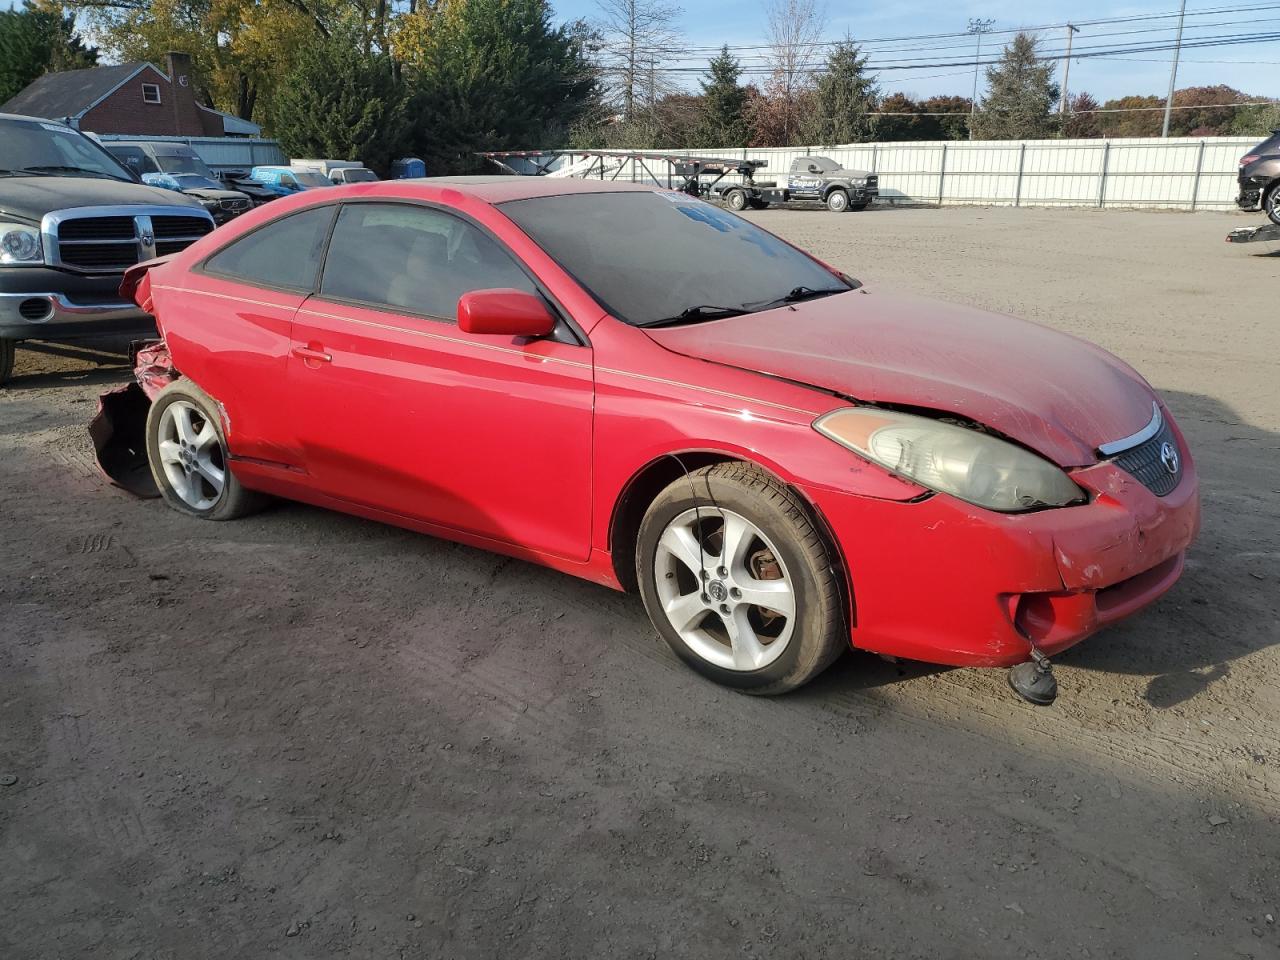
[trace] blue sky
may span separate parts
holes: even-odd
[[[839,40],[848,32],[854,39],[907,37],[964,32],[969,18],[992,18],[996,30],[1132,16],[1176,13],[1177,0],[1150,0],[1141,4],[1115,4],[1090,0],[1024,0],[1016,6],[994,0],[950,4],[929,0],[899,0],[863,5],[831,0],[826,5],[828,24],[824,39]],[[1178,87],[1224,83],[1258,96],[1280,97],[1280,38],[1267,42],[1184,50],[1178,75]],[[1168,87],[1170,51],[1130,53],[1123,57],[1075,59],[1070,68],[1069,86],[1072,92],[1087,90],[1100,100],[1132,93],[1164,95]],[[764,43],[765,21],[762,0],[745,0],[736,6],[710,0],[676,0],[684,7],[678,25],[688,47],[711,47],[722,43],[756,47]],[[1247,33],[1280,33],[1280,0],[1188,0],[1186,40]],[[901,91],[922,96],[946,93],[969,95],[972,85],[972,67],[951,66],[880,72],[879,81],[886,92]],[[1090,45],[1173,42],[1176,16],[1119,24],[1084,26],[1074,39],[1077,51]],[[972,47],[966,38],[869,44],[874,59],[923,63],[972,59]],[[597,16],[596,0],[551,0],[558,19]],[[1042,32],[1045,48],[1062,50],[1065,30],[1060,28]],[[701,68],[706,55],[701,50],[680,60],[683,65]],[[696,88],[697,72],[679,75],[685,86]],[[993,36],[984,41],[984,47],[996,46],[1008,36]],[[16,5],[14,0],[0,0],[0,8]],[[741,51],[745,59],[761,51]]]

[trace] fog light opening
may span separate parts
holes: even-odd
[[[48,320],[53,315],[53,303],[50,299],[33,297],[21,301],[18,307],[19,314],[26,320],[30,322],[42,322]]]

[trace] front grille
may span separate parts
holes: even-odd
[[[118,216],[69,220],[62,223],[59,232],[60,242],[95,241],[122,241],[135,242],[134,218],[130,216]]]
[[[1182,475],[1182,464],[1175,437],[1168,422],[1164,422],[1155,436],[1115,456],[1112,461],[1119,467],[1132,475],[1157,496],[1165,496],[1176,488]],[[1164,452],[1166,445],[1173,453],[1172,463],[1176,469],[1170,470]]]
[[[185,240],[184,246],[213,230],[213,224],[208,220],[201,217],[152,216],[152,223],[156,240]]]
[[[249,209],[249,199],[224,199],[219,202],[222,209],[230,211],[239,211]]]
[[[145,258],[177,253],[211,231],[214,226],[210,217],[187,215],[182,208],[164,207],[97,207],[55,212],[46,218],[44,230],[53,234],[54,242],[47,253],[51,264],[89,273],[120,273]]]
[[[81,242],[74,244],[60,243],[60,256],[63,264],[87,271],[120,272],[138,262],[138,248],[135,240],[105,243],[89,243]]]

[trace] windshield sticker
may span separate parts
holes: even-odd
[[[698,198],[694,197],[682,192],[671,191],[665,192],[659,194],[672,203],[684,203],[697,204],[703,202]]]
[[[40,122],[40,126],[48,130],[61,133],[68,131],[68,128],[61,125],[43,122]]]

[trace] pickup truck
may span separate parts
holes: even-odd
[[[801,156],[792,162],[785,184],[755,181],[750,170],[745,173],[742,184],[717,184],[711,191],[733,210],[764,209],[771,204],[792,203],[821,203],[834,212],[865,209],[878,197],[878,176],[868,171],[843,169],[834,159],[820,156]]]
[[[12,374],[16,343],[27,339],[61,341],[124,333],[154,336],[154,319],[118,292],[124,270],[143,260],[177,252],[214,229],[213,219],[199,202],[174,191],[146,186],[96,142],[69,126],[37,118],[0,114],[0,385]]]

